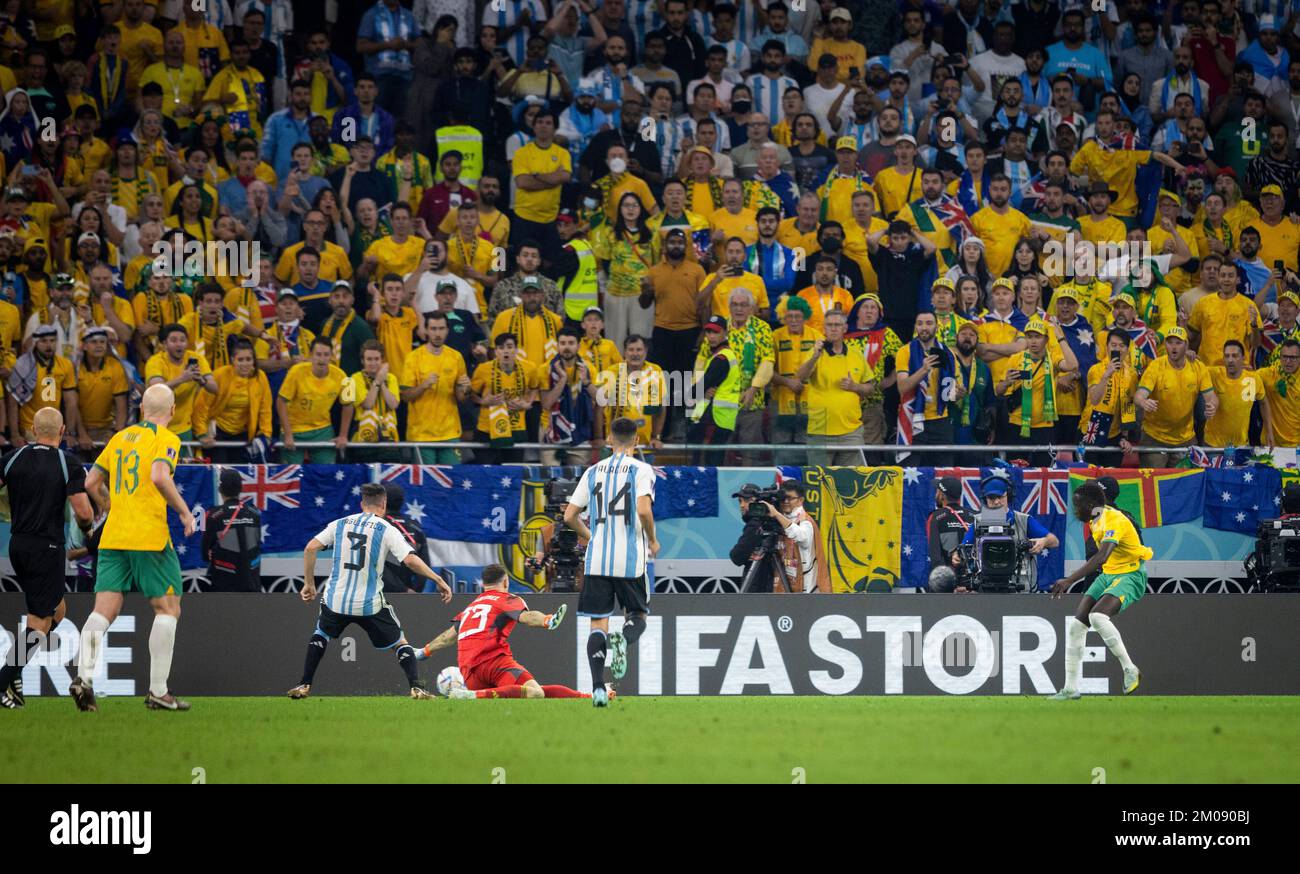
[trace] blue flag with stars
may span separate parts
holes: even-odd
[[[360,486],[371,479],[368,467],[360,465],[247,465],[235,467],[243,480],[240,497],[259,510],[262,518],[263,552],[300,552],[308,541],[334,520],[359,511]]]
[[[1272,467],[1254,465],[1246,467],[1212,468],[1205,469],[1205,490],[1203,523],[1204,527],[1254,535],[1259,521],[1281,516],[1279,497],[1282,483],[1282,474]]]
[[[719,514],[717,469],[712,467],[667,466],[655,468],[656,478],[654,503],[653,503],[655,519],[715,517]]]
[[[901,532],[902,552],[900,562],[900,587],[926,588],[930,571],[927,532],[927,523],[929,516],[935,508],[935,474],[933,468],[904,468],[903,513]]]
[[[405,512],[421,525],[430,540],[462,541],[505,544],[516,542],[519,535],[519,513],[521,486],[526,473],[520,468],[503,466],[382,464],[374,466],[376,479],[383,483],[391,482],[402,486],[406,497]]]
[[[167,517],[173,545],[183,571],[207,567],[207,558],[201,554],[202,540],[202,529],[207,510],[217,504],[213,469],[207,465],[179,465],[175,468],[174,481],[181,496],[189,507],[196,520],[195,534],[188,538],[184,537],[179,517],[168,508]]]

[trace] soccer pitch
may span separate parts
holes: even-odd
[[[1300,782],[1300,758],[1294,755],[1293,729],[1300,717],[1300,699],[1290,697],[1138,697],[1055,702],[1029,697],[622,697],[600,712],[586,700],[413,701],[405,698],[195,698],[190,713],[147,712],[138,698],[101,698],[99,714],[77,712],[69,699],[29,698],[25,711],[0,711],[0,781],[13,782],[295,783],[299,782],[526,783],[559,782],[930,782],[957,783],[1042,782]],[[51,767],[50,742],[57,742],[57,766]]]

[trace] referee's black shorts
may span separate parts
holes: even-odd
[[[577,608],[578,615],[593,618],[606,618],[614,614],[616,603],[626,613],[648,613],[650,595],[647,578],[645,574],[636,578],[625,578],[589,575],[585,577]]]
[[[45,538],[22,534],[11,535],[9,552],[17,581],[25,596],[28,613],[39,618],[52,618],[65,595],[65,549],[63,544]]]
[[[321,603],[316,632],[331,640],[337,638],[351,623],[360,626],[367,634],[373,646],[382,650],[395,648],[403,638],[403,633],[395,613],[391,605],[385,603],[377,613],[369,615],[349,615],[336,613]]]

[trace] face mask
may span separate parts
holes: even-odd
[[[595,209],[598,205],[598,201],[593,198],[586,198],[582,201],[585,208],[591,210]]]
[[[822,248],[823,252],[833,255],[839,252],[842,247],[841,241],[837,238],[828,238],[823,241]]]
[[[616,175],[626,172],[628,166],[626,160],[621,158],[613,158],[608,162],[610,171]]]
[[[732,103],[732,109],[736,114],[743,115],[750,113],[752,109],[752,103],[747,101],[738,101]]]

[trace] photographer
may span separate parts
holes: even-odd
[[[545,575],[544,592],[581,592],[584,578],[584,560],[588,541],[562,524],[564,509],[575,485],[572,481],[556,479],[547,482],[545,513],[552,519],[540,528],[536,552],[524,562],[529,571]]]
[[[1059,547],[1059,540],[1036,519],[1024,513],[1013,511],[1009,508],[1010,482],[1005,478],[994,474],[981,482],[983,509],[964,536],[962,545],[978,547],[978,540],[983,534],[982,530],[991,525],[1005,525],[1011,529],[1010,536],[1016,547],[1018,556],[1023,546],[1026,556],[1039,556],[1044,550]],[[1022,591],[1034,591],[1037,586],[1037,560],[1017,561],[1011,578]],[[978,590],[985,581],[978,578],[987,575],[988,567],[965,568],[967,578],[974,577],[972,588]],[[960,566],[965,562],[960,551],[953,556],[954,565]]]
[[[931,569],[955,564],[953,558],[972,523],[970,516],[962,507],[962,483],[956,476],[945,476],[936,481],[935,509],[926,520],[926,531]]]
[[[743,575],[748,576],[753,562],[766,560],[763,541],[767,535],[776,534],[779,551],[777,557],[783,564],[796,592],[802,579],[802,592],[830,592],[829,575],[817,526],[803,508],[804,488],[799,482],[788,481],[777,490],[764,491],[754,484],[746,484],[733,497],[738,499],[742,516],[746,523],[740,538],[729,554],[733,563],[743,566]],[[775,590],[775,567],[769,566],[758,569],[748,591],[770,593]],[[769,498],[778,498],[782,506],[781,512],[770,502]],[[754,512],[753,505],[761,506],[765,510]]]

